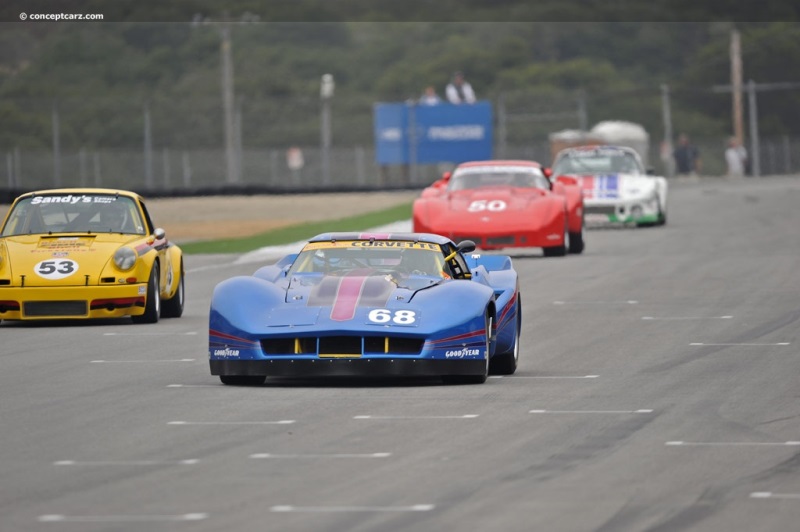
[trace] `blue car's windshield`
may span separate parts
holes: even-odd
[[[431,243],[398,241],[351,241],[349,242],[310,242],[299,255],[290,269],[289,274],[318,272],[328,275],[360,274],[365,275],[380,274],[419,275],[450,278],[449,268],[445,263],[440,246]]]

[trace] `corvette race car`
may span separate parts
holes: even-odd
[[[444,235],[455,241],[470,240],[483,249],[496,249],[514,247],[541,247],[545,256],[562,256],[568,253],[581,253],[584,248],[583,200],[580,188],[574,185],[550,182],[539,164],[531,161],[505,160],[490,160],[463,163],[424,190],[413,206],[413,231]]]
[[[568,148],[558,153],[552,168],[553,181],[568,184],[578,184],[584,191],[586,224],[664,225],[667,219],[667,201],[668,185],[665,178],[651,175],[646,172],[637,151],[627,147],[600,145]]]
[[[473,254],[474,244],[466,241],[457,246],[445,237],[429,234],[380,234],[332,233],[314,236],[298,254],[292,254],[247,276],[233,277],[216,285],[211,301],[209,328],[210,372],[227,385],[263,385],[267,376],[294,377],[345,376],[441,376],[446,382],[483,383],[489,373],[510,374],[516,370],[519,354],[521,307],[517,275],[508,256]]]
[[[140,196],[132,192],[104,189],[59,189],[26,193],[16,199],[9,210],[0,233],[0,320],[19,320],[113,318],[130,316],[135,323],[155,323],[162,317],[180,317],[184,307],[184,269],[181,249],[167,240],[163,229],[155,228]]]

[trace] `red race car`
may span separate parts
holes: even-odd
[[[562,256],[568,253],[581,253],[584,247],[583,195],[580,187],[559,182],[551,183],[549,179],[550,170],[533,161],[513,160],[490,160],[463,163],[424,190],[413,206],[413,231],[441,234],[457,242],[470,239],[481,249],[496,249],[512,247],[542,247],[545,256]]]

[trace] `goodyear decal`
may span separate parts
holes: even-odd
[[[584,193],[584,197],[592,199],[614,199],[620,197],[619,190],[619,176],[616,174],[611,174],[607,175],[589,175],[581,177],[582,188]]]
[[[445,358],[470,358],[483,356],[482,349],[476,348],[471,348],[463,347],[459,349],[449,350],[445,351]]]

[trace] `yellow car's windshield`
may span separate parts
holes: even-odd
[[[18,201],[10,212],[2,231],[2,236],[10,236],[26,234],[78,233],[116,233],[145,235],[145,226],[136,202],[132,198],[110,194],[75,194],[63,193],[31,196]]]

